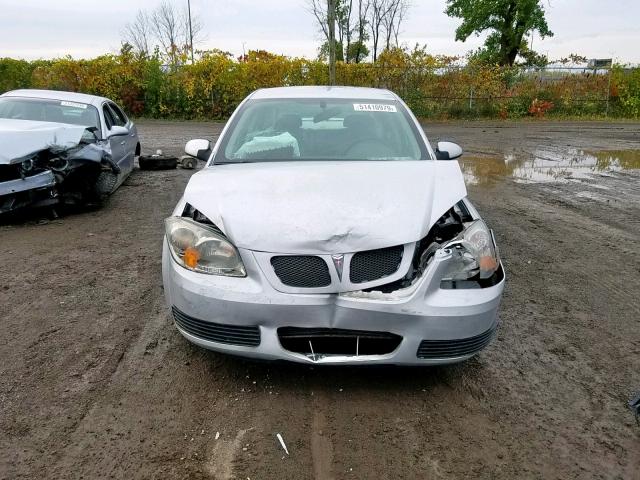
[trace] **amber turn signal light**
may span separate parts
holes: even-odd
[[[197,265],[198,261],[200,257],[200,253],[194,247],[189,247],[185,249],[183,257],[183,261],[186,266],[190,268],[195,269]]]

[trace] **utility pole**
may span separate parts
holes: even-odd
[[[336,54],[335,31],[335,14],[336,0],[328,0],[328,21],[329,43],[329,85],[335,85],[336,79]]]
[[[192,65],[194,62],[194,56],[193,43],[192,22],[191,15],[190,0],[187,0],[188,6],[188,13],[189,31],[190,43],[191,59]]]

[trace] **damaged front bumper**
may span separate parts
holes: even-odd
[[[28,177],[0,182],[0,214],[7,213],[11,211],[31,205],[43,205],[56,203],[55,178],[51,171],[44,171]]]
[[[377,364],[430,365],[454,363],[468,359],[487,346],[493,337],[497,326],[497,312],[504,286],[504,271],[500,265],[496,284],[485,288],[467,289],[441,289],[441,281],[452,255],[443,250],[438,251],[424,273],[409,287],[389,293],[360,291],[336,294],[311,294],[285,293],[275,290],[263,274],[252,251],[239,249],[247,271],[247,277],[239,278],[204,275],[186,270],[173,261],[165,241],[163,256],[163,275],[166,299],[180,333],[190,341],[208,349],[268,360],[284,360],[312,364]],[[336,352],[327,353],[327,344],[336,346]]]
[[[46,122],[0,119],[0,215],[27,207],[38,207],[54,205],[58,203],[89,203],[111,193],[120,172],[119,168],[112,160],[109,142],[95,138],[91,128],[81,126]]]

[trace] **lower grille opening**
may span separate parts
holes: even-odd
[[[233,345],[246,346],[250,346],[254,347],[260,345],[260,331],[258,326],[241,326],[208,322],[190,316],[182,312],[175,307],[171,307],[175,323],[181,329],[187,333],[204,340],[209,341]]]
[[[391,353],[398,347],[402,340],[401,336],[386,332],[363,331],[353,330],[322,328],[311,328],[283,327],[278,329],[278,336],[281,344],[284,349],[292,352],[299,353],[317,358],[322,356],[339,355],[355,356],[368,355],[383,355]]]
[[[494,327],[476,336],[462,339],[446,340],[423,340],[420,344],[417,353],[417,357],[424,359],[439,359],[460,357],[474,354],[485,348],[493,339],[496,329]]]

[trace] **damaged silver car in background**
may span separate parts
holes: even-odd
[[[386,90],[338,87],[288,87],[255,91],[240,105],[227,124],[213,150],[206,139],[187,142],[186,153],[208,161],[207,167],[193,175],[172,216],[166,219],[163,258],[163,276],[166,299],[179,332],[191,342],[210,349],[250,357],[318,364],[387,364],[420,365],[452,363],[468,359],[486,347],[494,337],[505,276],[492,233],[469,200],[457,158],[463,153],[458,145],[441,141],[434,152],[416,118],[398,96]]]
[[[141,152],[136,127],[116,104],[107,98],[70,92],[39,90],[16,90],[0,95],[0,215],[27,207],[40,207],[64,204],[100,204],[123,182],[133,169],[134,159]]]

